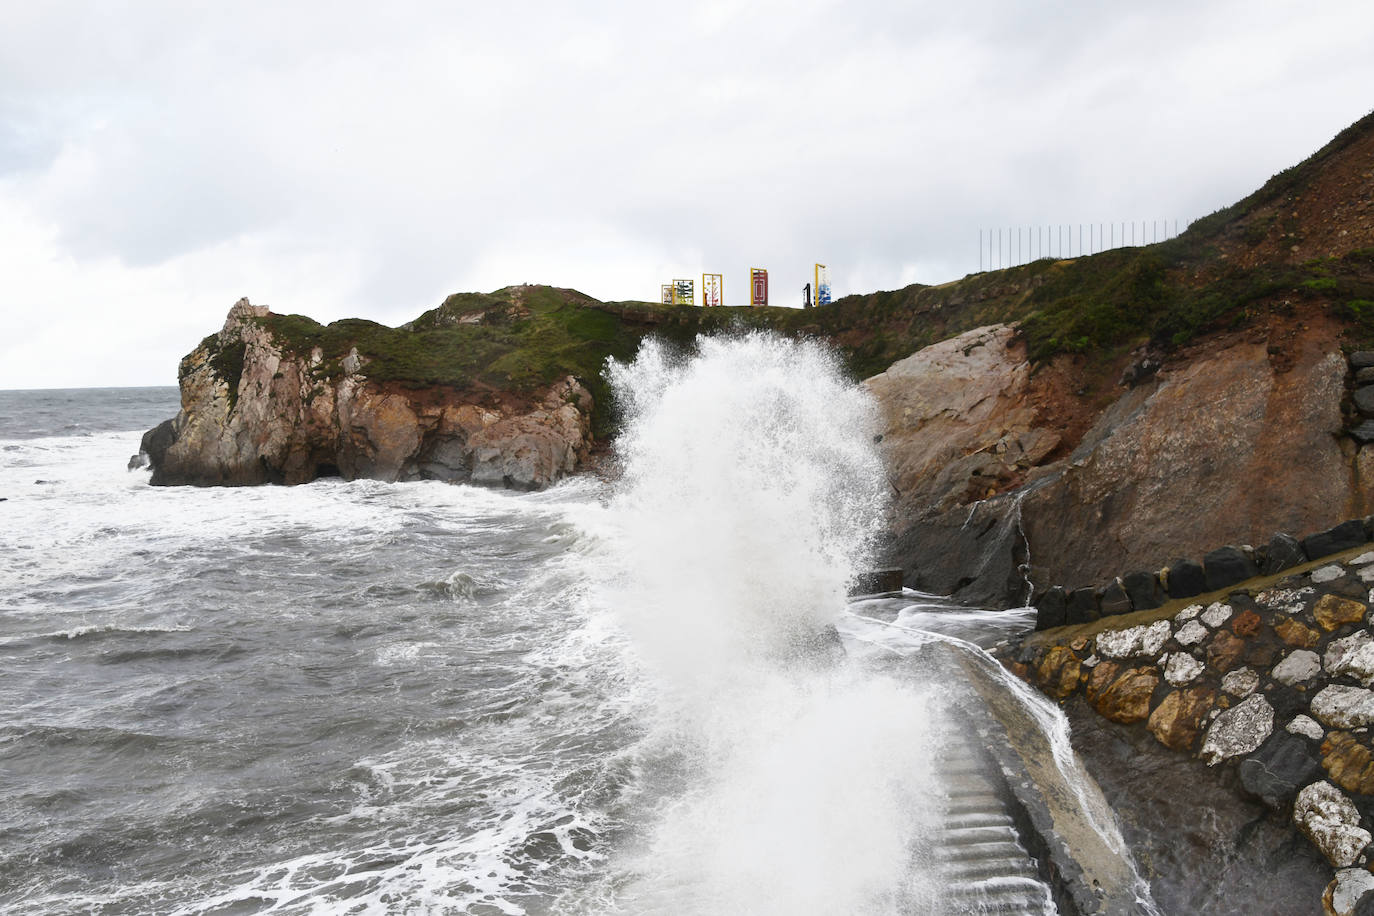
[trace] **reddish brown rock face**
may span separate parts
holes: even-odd
[[[1236,616],[1232,624],[1232,631],[1237,635],[1243,637],[1252,637],[1258,633],[1261,623],[1261,617],[1252,610],[1245,610]]]
[[[1174,750],[1186,752],[1191,750],[1200,731],[1203,719],[1213,705],[1216,693],[1207,687],[1173,691],[1164,698],[1149,717],[1148,728],[1160,743]]]
[[[1207,663],[1209,667],[1218,672],[1225,673],[1236,666],[1245,650],[1246,644],[1244,640],[1225,630],[1221,630],[1213,638],[1207,649]]]
[[[1152,668],[1127,670],[1099,694],[1094,706],[1100,715],[1112,721],[1125,724],[1144,720],[1150,713],[1150,699],[1160,679],[1157,670]]]

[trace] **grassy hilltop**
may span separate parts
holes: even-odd
[[[271,315],[260,320],[287,350],[305,354],[319,346],[324,358],[315,373],[326,378],[341,372],[340,361],[353,347],[370,360],[365,374],[376,380],[416,387],[437,386],[525,393],[570,374],[585,380],[597,400],[596,433],[604,436],[611,428],[601,370],[607,357],[629,358],[649,333],[686,345],[699,333],[757,327],[831,340],[856,378],[871,375],[926,345],[990,322],[1020,321],[1034,365],[1069,356],[1088,377],[1143,344],[1165,355],[1200,336],[1317,308],[1344,321],[1351,346],[1374,342],[1374,118],[1373,112],[1345,130],[1312,157],[1277,175],[1246,199],[1193,223],[1183,234],[1167,241],[1066,260],[1043,259],[1018,267],[975,274],[951,283],[846,297],[813,310],[686,307],[644,302],[601,302],[571,289],[521,285],[487,293],[455,293],[436,308],[395,329],[357,318],[322,325],[301,315]]]

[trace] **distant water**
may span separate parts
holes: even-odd
[[[0,440],[85,436],[96,433],[148,429],[175,415],[179,407],[179,388],[173,387],[78,389],[0,390]]]
[[[861,400],[818,349],[754,338],[716,346],[688,365],[652,350],[617,376],[630,418],[625,477],[615,486],[580,478],[539,494],[518,494],[445,484],[326,480],[291,488],[150,488],[147,471],[124,469],[143,431],[176,412],[175,388],[0,392],[0,850],[0,912],[148,913],[781,914],[940,912],[938,885],[909,852],[941,804],[927,774],[943,721],[929,690],[914,681],[831,661],[813,634],[844,613],[844,580],[862,561],[882,487]],[[880,643],[883,630],[847,620],[846,638]],[[927,602],[907,622],[939,611]]]

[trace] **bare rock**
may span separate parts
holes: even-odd
[[[1233,607],[1224,603],[1219,602],[1209,605],[1200,618],[1204,624],[1213,629],[1219,628],[1233,615]]]
[[[1213,766],[1225,759],[1252,752],[1262,744],[1272,731],[1274,719],[1274,709],[1263,696],[1253,696],[1236,706],[1222,712],[1213,722],[1208,731],[1199,755],[1209,766]]]
[[[1126,724],[1145,720],[1150,712],[1150,700],[1159,680],[1158,672],[1152,668],[1128,669],[1097,696],[1094,706],[1103,717],[1115,722]]]
[[[1314,741],[1322,741],[1325,736],[1325,731],[1319,723],[1305,715],[1296,715],[1286,728],[1289,733],[1302,736]]]
[[[1272,808],[1279,810],[1291,803],[1299,788],[1321,774],[1321,766],[1311,752],[1307,740],[1284,731],[1279,731],[1270,736],[1257,750],[1241,762],[1238,768],[1238,775],[1243,788],[1263,801]]]
[[[1327,685],[1312,698],[1310,709],[1313,715],[1323,724],[1333,728],[1348,729],[1361,728],[1374,723],[1374,692],[1368,689],[1341,685]]]
[[[1321,635],[1318,631],[1308,627],[1293,618],[1285,618],[1275,625],[1275,633],[1287,644],[1294,647],[1309,649],[1317,645]]]
[[[1293,686],[1306,683],[1322,671],[1321,659],[1316,653],[1306,649],[1300,649],[1292,652],[1271,670],[1271,675],[1275,681],[1288,686]]]
[[[1350,799],[1329,782],[1318,781],[1302,789],[1295,800],[1293,817],[1296,824],[1333,866],[1343,868],[1353,865],[1360,853],[1374,837],[1361,826],[1359,811]]]
[[[1346,791],[1358,795],[1374,795],[1374,757],[1369,748],[1354,735],[1344,731],[1334,731],[1327,736],[1321,746],[1322,766],[1327,772],[1332,782]]]
[[[1202,662],[1185,652],[1175,652],[1168,655],[1164,661],[1164,676],[1166,681],[1173,686],[1182,686],[1192,682],[1203,673],[1204,669]]]
[[[1122,659],[1140,656],[1156,657],[1171,635],[1171,627],[1168,620],[1162,620],[1146,625],[1140,625],[1119,630],[1105,630],[1096,636],[1096,653],[1108,658]]]
[[[1224,692],[1238,698],[1244,698],[1253,694],[1259,685],[1259,675],[1251,668],[1245,667],[1228,672],[1221,680],[1221,687]]]
[[[434,479],[487,483],[527,489],[544,487],[576,469],[590,451],[592,397],[577,380],[566,377],[532,398],[508,393],[487,406],[473,401],[485,395],[442,388],[413,389],[374,381],[367,376],[368,357],[353,347],[332,375],[322,371],[323,355],[318,347],[308,355],[285,350],[261,320],[271,313],[242,299],[230,311],[223,328],[184,358],[179,371],[183,406],[178,416],[145,436],[155,484],[240,485],[267,483],[297,484],[323,476],[393,480]]]
[[[1358,681],[1366,687],[1374,686],[1374,640],[1367,631],[1361,630],[1350,636],[1332,641],[1327,648],[1324,658],[1324,666],[1327,672],[1334,676],[1346,676]]]
[[[1072,650],[1065,646],[1056,646],[1047,651],[1036,670],[1037,681],[1047,694],[1057,699],[1065,698],[1076,689],[1079,683],[1081,671],[1081,663]]]
[[[1364,868],[1347,868],[1339,870],[1328,887],[1323,901],[1327,911],[1332,916],[1359,916],[1357,909],[1363,899],[1374,894],[1374,875]]]
[[[1195,742],[1205,715],[1211,710],[1215,697],[1214,691],[1202,687],[1169,692],[1149,716],[1147,727],[1160,743],[1176,751],[1189,751]]]
[[[1316,622],[1327,632],[1333,631],[1346,624],[1359,622],[1364,619],[1367,609],[1364,603],[1334,594],[1325,594],[1317,601],[1313,609]]]

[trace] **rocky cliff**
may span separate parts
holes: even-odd
[[[909,299],[913,314],[949,330],[972,318],[1002,315],[1015,320],[969,329],[898,360],[866,382],[883,409],[882,439],[896,501],[888,559],[904,568],[907,584],[989,606],[1023,604],[1048,586],[1095,587],[1129,570],[1154,571],[1225,545],[1266,544],[1276,532],[1304,536],[1374,509],[1374,370],[1350,363],[1350,352],[1374,344],[1374,115],[1355,124],[1306,162],[1279,175],[1240,204],[1200,221],[1178,240],[1069,262],[1048,263],[999,285],[989,278],[955,292],[916,291]]]
[[[1348,433],[1349,375],[1338,323],[1315,320],[1214,338],[1133,384],[1123,384],[1069,450],[1064,422],[1053,415],[1055,391],[1064,382],[1050,369],[1033,378],[1022,341],[1009,326],[980,328],[921,351],[866,382],[884,409],[883,443],[898,500],[894,556],[907,567],[912,584],[988,604],[1024,602],[1033,587],[1095,585],[1129,568],[1156,568],[1228,543],[1266,543],[1275,532],[1306,534],[1369,511],[1374,493],[1374,453]]]
[[[416,387],[370,377],[369,358],[354,346],[332,360],[320,344],[299,351],[271,329],[272,312],[243,298],[231,308],[224,326],[184,358],[178,371],[183,403],[177,416],[144,435],[143,448],[153,468],[153,484],[247,485],[265,483],[296,484],[324,476],[389,480],[440,479],[529,489],[545,486],[578,468],[591,447],[592,395],[570,375],[525,395],[449,386]]]

